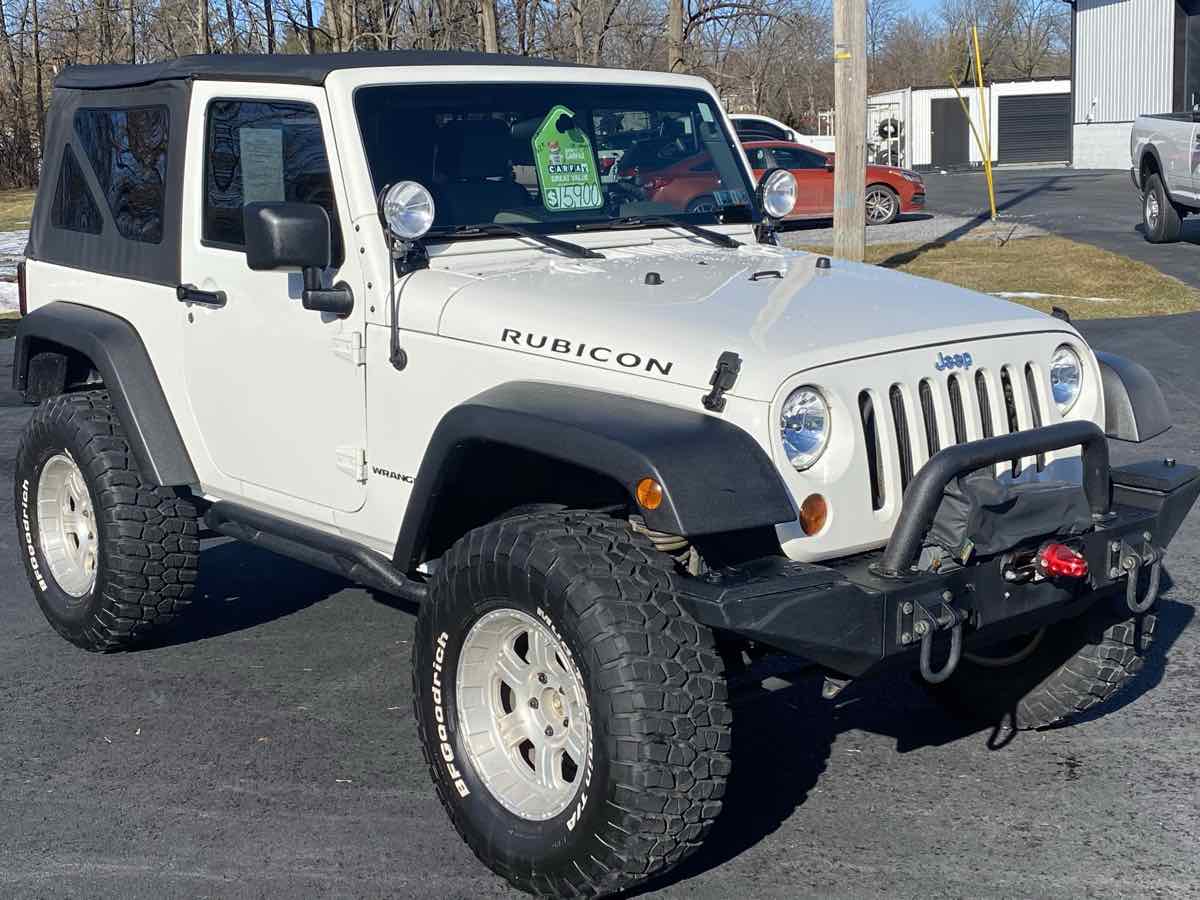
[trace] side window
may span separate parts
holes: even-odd
[[[772,167],[772,163],[765,149],[760,147],[751,149],[748,154],[752,169],[764,170]]]
[[[99,235],[102,230],[102,221],[99,207],[94,199],[70,144],[66,144],[51,210],[51,225],[57,228]]]
[[[824,168],[826,162],[824,157],[818,154],[798,148],[777,148],[773,151],[778,165],[788,169],[819,169]]]
[[[162,240],[169,123],[169,114],[165,105],[122,109],[80,109],[75,114],[74,127],[82,149],[90,163],[119,233],[128,240],[157,244]]]
[[[210,103],[207,114],[204,207],[202,233],[204,241],[237,249],[244,247],[243,208],[244,203],[279,201],[317,203],[325,209],[331,222],[333,265],[340,265],[344,254],[329,165],[317,108],[307,103],[273,101],[223,100]]]

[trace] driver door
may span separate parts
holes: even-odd
[[[271,505],[296,507],[297,500],[344,512],[358,510],[365,500],[365,440],[364,291],[339,166],[323,90],[257,85],[254,100],[239,98],[218,82],[195,82],[190,146],[205,149],[188,157],[187,186],[194,192],[184,207],[197,212],[184,218],[182,272],[185,301],[180,303],[187,388],[192,411],[210,459],[231,489]],[[348,319],[302,308],[300,272],[250,270],[245,259],[242,208],[246,202],[283,200],[318,204],[325,209],[331,224],[332,265],[323,273],[326,286],[344,280],[358,298]]]

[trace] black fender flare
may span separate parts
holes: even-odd
[[[493,387],[447,412],[435,430],[420,467],[398,537],[393,562],[401,571],[410,571],[420,562],[433,512],[458,455],[476,442],[494,443],[534,452],[613,478],[634,498],[637,481],[649,476],[663,485],[663,503],[655,510],[639,509],[650,529],[688,536],[742,531],[796,520],[796,513],[785,484],[767,454],[748,432],[714,415],[594,390],[546,383],[512,382]]]
[[[27,389],[30,358],[43,342],[80,353],[89,359],[98,372],[118,414],[141,474],[150,483],[161,486],[183,486],[197,483],[198,479],[146,348],[134,326],[116,315],[91,307],[63,301],[55,301],[34,310],[21,319],[16,331],[13,365],[13,388],[24,393]]]
[[[1111,353],[1097,351],[1095,355],[1100,368],[1105,406],[1104,431],[1108,437],[1129,442],[1143,442],[1168,430],[1172,424],[1164,396],[1154,376],[1143,366],[1133,361]]]
[[[1163,177],[1163,169],[1160,157],[1156,147],[1148,142],[1143,148],[1138,157],[1136,169],[1137,186],[1140,191],[1145,192],[1145,186],[1142,179],[1142,171],[1147,157],[1153,158],[1157,172]],[[1166,191],[1166,183],[1164,178],[1163,185]]]

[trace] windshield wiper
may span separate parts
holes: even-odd
[[[429,234],[432,239],[445,238],[483,236],[501,236],[522,237],[536,242],[574,258],[603,259],[603,254],[576,244],[537,233],[521,226],[507,223],[486,223],[477,225],[466,225],[454,227],[446,231],[439,231]]]
[[[741,246],[740,242],[722,233],[687,222],[681,221],[673,216],[652,215],[648,216],[629,216],[618,218],[605,222],[580,224],[576,226],[576,231],[613,230],[628,228],[665,226],[676,227],[723,247],[734,248]]]

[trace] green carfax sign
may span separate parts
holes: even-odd
[[[553,212],[598,208],[603,205],[604,199],[594,155],[588,136],[576,125],[573,111],[561,105],[556,105],[548,113],[531,139],[543,206]]]

